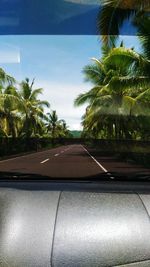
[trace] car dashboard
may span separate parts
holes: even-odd
[[[124,182],[124,186],[119,182],[63,182],[58,183],[52,182],[21,182],[2,181],[0,189],[0,231],[1,235],[0,248],[0,266],[5,267],[9,266],[14,267],[49,267],[53,266],[60,267],[96,267],[100,266],[113,267],[117,267],[121,266],[128,267],[150,267],[150,187],[148,183],[132,182]]]

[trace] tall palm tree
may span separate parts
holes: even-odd
[[[63,137],[61,138],[69,137],[70,133],[69,131],[66,123],[65,120],[61,119],[59,121],[58,116],[55,110],[51,110],[53,111],[51,113],[47,113],[48,116],[47,123],[48,121],[47,126],[47,130],[50,135],[51,135],[52,139],[58,138]]]
[[[45,119],[44,111],[44,107],[48,107],[50,106],[48,102],[46,101],[42,101],[38,98],[41,93],[42,95],[43,90],[42,88],[34,89],[33,90],[34,82],[34,78],[30,84],[30,82],[28,78],[26,78],[21,84],[20,92],[19,93],[21,102],[20,109],[22,112],[23,126],[22,130],[22,134],[26,134],[24,135],[28,137],[34,136],[39,133],[43,126],[42,120]]]
[[[68,131],[68,127],[65,120],[63,119],[61,119],[60,122],[60,137],[62,137],[66,138],[67,137],[71,137],[71,134],[69,130]]]
[[[0,98],[0,113],[1,123],[1,127],[6,136],[18,137],[18,130],[20,122],[19,109],[18,109],[20,102],[16,88],[12,85],[10,85],[1,91]]]
[[[57,110],[52,110],[52,111],[51,113],[47,113],[48,117],[48,121],[47,128],[48,131],[52,133],[51,134],[52,138],[56,138],[58,134],[58,127],[57,129],[58,123],[58,117],[56,111]]]
[[[94,86],[91,90],[83,94],[80,94],[75,101],[75,105],[81,105],[88,102],[88,108],[85,115],[83,119],[83,123],[84,127],[88,129],[92,129],[95,134],[97,129],[103,130],[107,128],[107,133],[108,131],[112,137],[114,131],[116,138],[120,138],[124,135],[126,138],[130,136],[131,138],[130,130],[129,128],[128,132],[125,126],[126,118],[133,120],[133,115],[135,116],[139,113],[139,109],[136,108],[141,100],[146,98],[144,96],[142,97],[146,89],[143,85],[147,86],[150,82],[147,76],[140,75],[140,71],[142,67],[148,64],[147,60],[137,53],[132,49],[127,49],[121,45],[121,47],[112,49],[108,51],[108,54],[103,57],[102,60],[93,59],[94,63],[85,67],[84,70],[84,74],[86,75],[86,79],[92,82]],[[143,111],[142,107],[140,112]],[[134,85],[136,80],[136,86]],[[139,99],[139,95],[141,96]]]
[[[19,121],[19,117],[17,112],[18,110],[18,105],[20,101],[18,96],[16,86],[16,82],[14,78],[9,75],[1,68],[0,69],[0,113],[1,125],[0,123],[1,133],[5,136],[9,136],[16,137],[18,133],[17,133]]]

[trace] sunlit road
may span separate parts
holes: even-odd
[[[36,153],[30,154],[23,156],[0,161],[0,172],[4,172],[29,173],[39,174],[44,176],[48,176],[54,178],[80,178],[87,177],[91,178],[96,176],[97,178],[99,174],[106,172],[113,172],[126,173],[141,172],[148,171],[140,166],[139,166],[119,161],[112,157],[103,157],[98,155],[98,153],[94,153],[94,151],[87,150],[87,148],[81,145],[69,145],[67,146],[63,146],[53,149]]]

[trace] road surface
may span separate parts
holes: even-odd
[[[28,173],[38,174],[48,176],[52,178],[88,178],[97,177],[101,174],[107,172],[131,173],[144,172],[150,171],[145,169],[140,166],[123,162],[117,160],[113,157],[108,157],[98,156],[98,153],[95,153],[91,150],[87,150],[87,148],[81,145],[67,145],[45,151],[29,154],[27,155],[0,161],[0,172]]]

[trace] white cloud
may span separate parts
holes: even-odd
[[[41,98],[41,99],[49,101],[52,110],[56,110],[58,115],[60,119],[65,119],[70,129],[78,130],[82,128],[81,125],[81,118],[85,111],[85,105],[81,107],[74,107],[74,100],[79,94],[84,92],[88,90],[89,86],[86,84],[75,84],[77,85],[71,84],[64,84],[57,82],[56,83],[48,81],[44,81],[40,80],[42,81],[37,81],[35,84],[36,87],[41,87],[44,89],[44,93]]]

